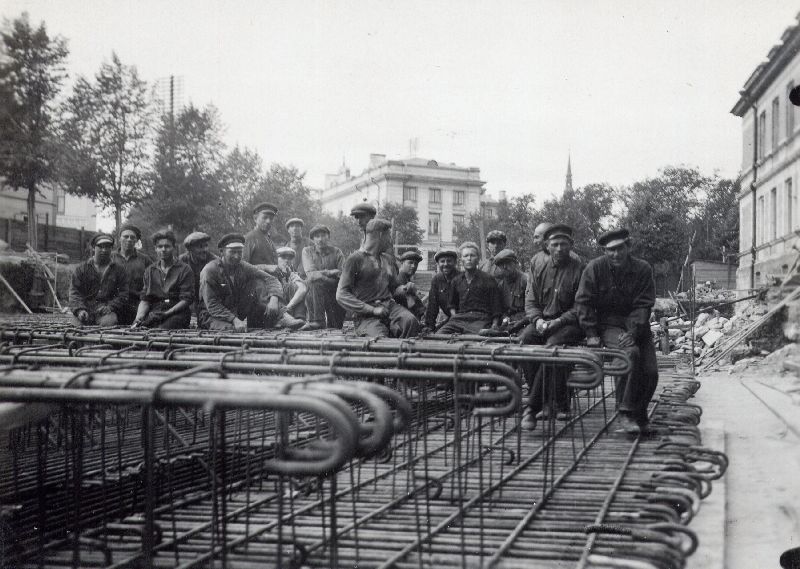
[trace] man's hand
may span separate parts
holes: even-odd
[[[547,330],[548,326],[549,323],[543,319],[540,319],[536,321],[536,330],[540,335],[544,335],[545,331]]]
[[[417,289],[416,288],[415,284],[412,282],[410,282],[405,285],[405,294],[411,294],[415,293]]]
[[[563,326],[563,322],[560,318],[556,318],[548,322],[547,330],[548,334],[552,334]]]
[[[632,334],[628,332],[622,332],[618,338],[620,348],[625,348],[634,346],[635,340]]]
[[[161,311],[151,311],[146,316],[143,321],[143,325],[149,327],[157,325],[163,321],[166,317],[165,313]]]
[[[242,320],[236,317],[235,317],[233,321],[234,329],[236,331],[244,331],[247,329],[247,325],[245,320]]]
[[[526,318],[521,320],[510,324],[508,328],[508,332],[512,334],[518,332],[527,326],[529,323]]]
[[[381,305],[377,305],[379,306],[372,307],[372,311],[373,315],[379,318],[384,318],[389,316],[389,310],[385,307]]]
[[[588,337],[586,341],[587,347],[592,348],[598,348],[602,347],[602,341],[600,337],[598,336],[594,336],[592,337]]]
[[[278,317],[280,313],[280,306],[279,301],[277,296],[271,296],[268,302],[265,313],[267,319],[274,319]]]
[[[88,322],[89,320],[89,315],[88,311],[82,309],[77,312],[76,316],[80,322],[84,324]]]
[[[420,336],[424,336],[432,333],[433,331],[427,326],[423,326],[420,330],[418,334]]]
[[[337,269],[330,269],[328,270],[324,270],[323,273],[326,276],[332,278],[339,278],[341,275],[341,270]]]
[[[141,326],[143,321],[137,317],[131,325],[130,329],[135,329]]]
[[[98,316],[102,316],[106,315],[110,312],[110,308],[106,305],[99,305],[96,309],[96,313]]]

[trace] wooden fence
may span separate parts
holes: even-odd
[[[39,223],[37,227],[38,235],[38,250],[68,255],[71,261],[77,261],[87,258],[88,244],[96,232],[79,229],[68,228]],[[14,251],[25,251],[27,240],[27,223],[22,221],[10,219],[0,219],[0,236]]]

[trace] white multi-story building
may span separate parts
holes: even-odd
[[[800,177],[800,109],[790,101],[789,96],[793,89],[800,84],[800,26],[796,23],[783,31],[781,42],[770,50],[765,61],[757,66],[740,92],[740,97],[731,112],[742,119],[743,146],[742,169],[740,176],[741,190],[739,197],[740,227],[739,268],[737,272],[737,288],[754,288],[767,282],[770,277],[783,275],[789,270],[797,253],[792,247],[800,242],[797,232],[800,228],[800,212],[797,207]]]
[[[36,199],[36,206],[37,224],[47,224],[54,227],[64,227],[89,231],[96,231],[97,225],[97,208],[91,199],[67,194],[61,189],[43,185]],[[20,221],[27,221],[27,190],[23,189],[16,191],[6,186],[0,181],[0,218],[13,219]]]
[[[426,231],[420,249],[430,258],[440,246],[455,246],[455,225],[468,222],[470,214],[482,211],[486,217],[493,217],[497,202],[484,200],[484,181],[480,180],[480,168],[458,166],[454,164],[440,164],[435,160],[416,158],[398,160],[388,159],[382,154],[371,154],[369,165],[361,174],[352,176],[349,168],[343,165],[337,174],[327,175],[321,194],[321,201],[324,209],[334,215],[342,213],[346,216],[356,203],[369,202],[378,209],[386,203],[400,203],[417,209],[420,226]]]

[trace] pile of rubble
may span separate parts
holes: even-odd
[[[713,302],[734,300],[737,296],[735,291],[720,288],[717,284],[711,281],[695,285],[695,301],[699,303]],[[688,294],[685,292],[680,292],[675,297],[681,300],[688,300]]]

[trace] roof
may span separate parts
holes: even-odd
[[[781,42],[773,46],[768,53],[766,61],[759,64],[751,74],[740,91],[740,97],[730,112],[736,116],[741,117],[746,113],[752,103],[758,99],[771,85],[778,75],[800,51],[800,25],[796,22],[800,22],[800,13],[797,14],[795,23],[786,28],[781,37]]]

